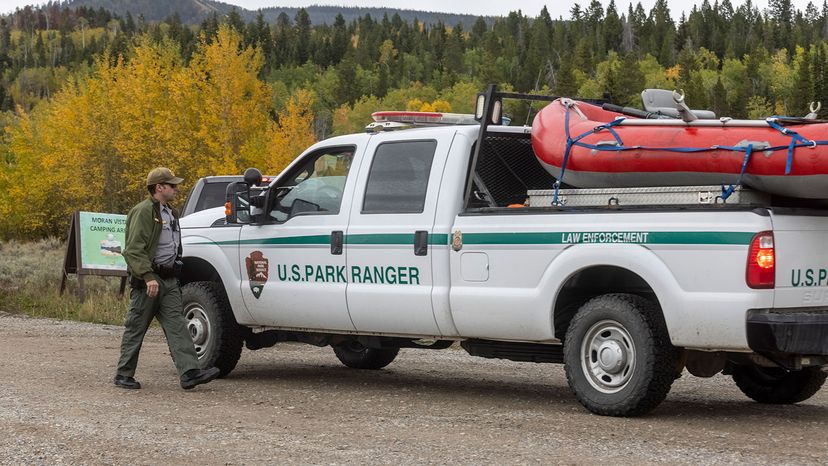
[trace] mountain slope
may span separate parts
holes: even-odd
[[[236,9],[245,21],[251,21],[261,11],[265,21],[273,23],[282,11],[292,20],[299,9],[286,7],[272,7],[254,11],[212,0],[72,0],[63,4],[71,8],[84,6],[96,9],[103,8],[123,17],[129,12],[136,20],[140,15],[148,22],[161,21],[177,12],[184,24],[197,24],[214,13],[221,17]],[[347,23],[369,13],[373,19],[380,20],[386,13],[389,18],[398,13],[403,21],[410,22],[416,19],[427,24],[434,24],[440,21],[451,26],[461,23],[466,30],[470,29],[478,16],[386,8],[372,8],[325,6],[314,5],[305,8],[313,25],[332,24],[337,14],[342,14]]]

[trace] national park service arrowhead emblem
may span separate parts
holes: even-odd
[[[249,256],[245,258],[246,268],[250,287],[253,294],[256,299],[260,298],[264,286],[268,279],[268,259],[264,257],[261,251],[253,251]]]
[[[453,251],[459,251],[461,250],[463,245],[462,234],[461,230],[457,229],[459,230],[455,230],[452,236],[452,243],[451,243]]]

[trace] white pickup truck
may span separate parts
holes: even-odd
[[[227,374],[235,367],[244,345],[253,350],[289,341],[331,346],[341,362],[352,368],[379,369],[391,363],[401,348],[444,349],[456,343],[474,356],[564,364],[570,388],[586,409],[602,415],[629,416],[647,413],[665,399],[673,381],[685,371],[703,377],[729,373],[747,396],[764,403],[797,403],[814,395],[825,382],[828,361],[828,209],[739,191],[725,203],[712,201],[707,188],[618,189],[601,202],[578,204],[579,190],[562,191],[570,204],[551,205],[539,196],[556,181],[538,163],[531,149],[530,128],[488,124],[488,120],[502,99],[516,96],[490,90],[481,98],[483,123],[474,125],[439,125],[395,131],[380,131],[329,138],[310,147],[265,187],[257,187],[256,170],[248,170],[246,183],[231,184],[226,220],[215,208],[182,218],[185,269],[182,279],[185,311],[200,359]]]

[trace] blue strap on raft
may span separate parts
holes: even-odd
[[[621,123],[624,118],[620,118],[606,124],[598,126],[580,135],[573,139],[570,137],[569,126],[569,108],[565,114],[565,123],[566,147],[560,175],[554,184],[553,205],[558,205],[558,194],[565,172],[572,146],[577,145],[584,147],[594,147],[591,145],[578,142],[585,137],[605,129],[609,130],[616,140],[619,146],[623,147],[623,143],[616,131],[612,127]]]
[[[736,187],[741,185],[741,180],[745,172],[751,156],[753,151],[753,145],[749,144],[745,149],[745,156],[741,168],[740,174],[735,183],[726,188],[722,185],[722,189],[721,200],[726,201],[734,191]]]
[[[785,173],[786,175],[790,174],[793,157],[794,148],[798,146],[797,143],[800,143],[805,146],[816,147],[818,141],[812,141],[805,138],[798,134],[797,132],[778,124],[774,117],[766,119],[767,124],[773,128],[778,130],[784,135],[790,136],[792,138],[790,143],[788,149]]]
[[[571,137],[569,129],[569,116],[570,110],[574,103],[566,104],[565,123],[566,146],[559,176],[554,184],[552,205],[561,205],[558,199],[560,187],[564,178],[565,173],[572,147],[577,146],[592,150],[617,152],[631,150],[654,150],[679,153],[698,153],[719,150],[727,150],[745,153],[740,173],[735,183],[727,187],[722,184],[722,200],[726,200],[741,183],[742,178],[745,173],[754,149],[753,145],[741,146],[715,146],[703,148],[674,148],[639,146],[624,146],[623,142],[613,127],[622,123],[624,118],[620,117],[608,123],[600,125],[573,138]],[[770,117],[765,120],[768,125],[784,135],[791,137],[791,141],[788,145],[763,148],[762,151],[772,151],[787,150],[787,155],[785,175],[789,175],[791,170],[794,152],[797,147],[815,147],[821,145],[828,145],[828,141],[818,141],[805,138],[793,130],[785,127],[778,123],[779,117]],[[580,142],[584,137],[606,130],[610,132],[618,145],[597,145]]]

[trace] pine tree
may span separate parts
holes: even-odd
[[[36,41],[34,49],[35,66],[43,66],[47,63],[46,56],[46,50],[45,45],[43,39],[43,34],[38,31]]]
[[[772,35],[774,45],[779,48],[785,48],[791,51],[793,46],[792,40],[793,16],[794,9],[791,0],[769,0],[768,5],[770,14],[769,17],[773,22],[774,26]]]
[[[488,28],[486,22],[482,17],[478,17],[473,26],[471,30],[470,36],[470,40],[472,47],[480,46],[482,43],[483,37],[486,32]]]
[[[619,50],[621,46],[622,40],[623,26],[618,14],[614,0],[611,0],[607,8],[605,17],[603,31],[604,45],[604,50]]]
[[[294,63],[303,64],[309,59],[310,55],[311,29],[311,21],[306,9],[300,8],[297,13],[295,18],[294,37],[293,51]]]
[[[462,24],[457,24],[452,30],[447,39],[446,48],[443,64],[444,69],[449,73],[459,77],[463,72],[463,58],[465,46],[463,35]]]
[[[206,18],[201,24],[200,30],[203,37],[206,42],[211,42],[217,33],[219,25],[218,18],[217,14],[215,12]]]
[[[711,105],[710,106],[714,113],[718,116],[725,116],[731,114],[727,99],[727,93],[720,77],[719,77],[711,92],[710,101]]]
[[[341,13],[338,13],[335,19],[333,27],[333,34],[331,42],[332,55],[331,60],[333,64],[339,63],[342,59],[350,46],[350,42],[344,18]]]
[[[561,60],[561,64],[556,75],[556,81],[554,89],[556,95],[568,97],[576,97],[578,91],[576,82],[573,74],[572,61],[566,57]]]
[[[617,86],[613,95],[613,102],[626,106],[640,106],[640,93],[644,86],[644,76],[641,70],[636,56],[633,52],[629,52],[624,57],[617,68],[615,81]]]
[[[228,25],[235,30],[239,32],[243,32],[245,28],[245,24],[239,12],[236,8],[232,8],[230,12],[226,17],[224,23]]]
[[[819,103],[826,109],[821,112],[822,116],[828,114],[828,81],[828,63],[826,63],[826,56],[824,44],[818,41],[814,46],[813,74],[814,90],[814,100]]]
[[[298,64],[293,60],[292,47],[294,34],[291,21],[287,14],[282,11],[277,18],[275,25],[272,30],[274,48],[272,61],[275,68],[282,66]]]
[[[659,62],[664,66],[668,66],[672,65],[674,61],[675,29],[666,0],[657,0],[650,14],[648,20],[652,25],[652,34],[651,38],[652,48],[652,52],[659,58]]]
[[[134,35],[136,32],[136,26],[132,14],[128,11],[126,16],[126,20],[124,26],[124,32],[129,35]]]
[[[797,50],[796,65],[796,72],[793,96],[788,113],[792,115],[804,115],[808,113],[809,105],[814,99],[814,91],[813,70],[811,64],[811,54],[810,50],[800,48]]]
[[[539,89],[541,86],[553,84],[546,81],[546,77],[549,65],[553,59],[551,47],[551,25],[552,21],[545,6],[541,11],[541,14],[532,22],[528,34],[529,38],[525,61],[524,59],[522,68],[523,75],[520,81],[528,89]]]

